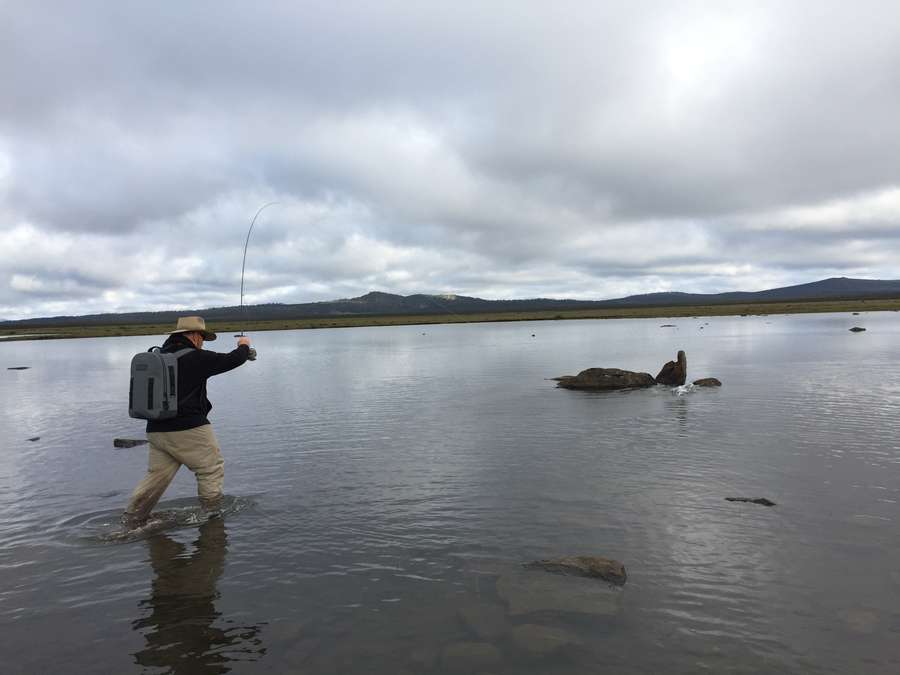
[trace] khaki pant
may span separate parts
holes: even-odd
[[[171,482],[183,463],[196,475],[198,495],[205,506],[213,506],[222,495],[224,479],[224,462],[211,426],[207,424],[187,430],[168,432],[155,432],[146,434],[150,444],[148,471],[131,496],[125,515],[129,520],[140,522],[148,516]]]

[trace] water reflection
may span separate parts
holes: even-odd
[[[96,539],[118,515],[109,485],[128,486],[143,471],[141,454],[109,450],[110,439],[141,432],[122,413],[121,388],[131,354],[147,347],[147,337],[1,344],[8,365],[32,365],[31,371],[0,371],[0,660],[5,673],[107,672],[354,673],[448,673],[462,647],[482,638],[459,615],[469,600],[505,608],[498,576],[483,568],[476,588],[467,561],[503,560],[514,566],[538,558],[590,552],[623,560],[629,575],[620,617],[506,616],[512,628],[533,624],[570,631],[585,645],[537,660],[508,636],[482,639],[499,651],[503,661],[461,672],[532,673],[861,673],[898,674],[900,571],[900,380],[885,376],[900,359],[900,314],[890,315],[853,338],[843,317],[739,318],[710,321],[717,329],[660,331],[658,321],[575,321],[435,326],[341,330],[260,333],[268,357],[243,370],[216,399],[217,423],[233,448],[229,490],[260,495],[258,513],[226,514],[227,547],[220,522],[116,545]],[[684,349],[691,360],[691,376],[716,375],[725,386],[676,395],[669,389],[593,395],[559,390],[545,378],[598,364],[644,370]],[[186,525],[197,504],[190,475],[177,478],[167,505]],[[725,502],[727,496],[768,497],[777,508]]]
[[[162,668],[166,673],[217,674],[229,672],[235,662],[258,660],[265,652],[259,635],[261,626],[220,626],[231,621],[218,621],[222,615],[214,606],[220,595],[217,585],[224,569],[227,539],[224,521],[220,518],[213,518],[199,527],[199,536],[193,544],[193,550],[162,533],[147,540],[154,577],[150,596],[139,604],[145,616],[133,622],[134,630],[143,632],[146,642],[145,648],[134,654],[136,663],[147,668]]]

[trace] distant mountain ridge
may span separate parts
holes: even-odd
[[[611,300],[591,301],[541,298],[517,300],[492,300],[456,295],[431,295],[417,294],[406,296],[376,291],[354,298],[310,303],[292,304],[277,303],[245,306],[242,313],[238,306],[172,311],[116,313],[38,318],[0,322],[0,326],[12,327],[78,325],[142,324],[174,322],[177,317],[192,313],[201,314],[209,321],[234,321],[243,319],[250,321],[351,316],[467,314],[609,308],[647,307],[830,300],[900,298],[900,280],[874,280],[839,277],[798,285],[753,292],[731,292],[711,294],[698,294],[678,292],[663,292],[635,295]]]
[[[608,304],[617,306],[630,305],[638,306],[700,304],[723,304],[753,302],[780,302],[822,300],[900,297],[900,280],[874,280],[837,277],[809,283],[754,292],[731,292],[712,294],[696,294],[673,292],[666,292],[637,295],[615,300],[604,301]]]

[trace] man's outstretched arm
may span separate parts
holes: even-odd
[[[209,377],[226,372],[238,367],[247,361],[250,355],[250,338],[242,336],[238,340],[238,347],[229,353],[221,353],[210,351],[200,350],[198,354],[200,364],[204,371],[204,376]]]

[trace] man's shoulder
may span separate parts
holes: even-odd
[[[168,354],[177,356],[178,363],[182,366],[196,364],[204,363],[203,350],[197,349],[192,346],[176,345],[175,346],[164,350]]]
[[[173,353],[180,352],[186,349],[193,350],[197,350],[191,343],[184,339],[174,339],[170,337],[163,344],[161,350],[165,353]]]

